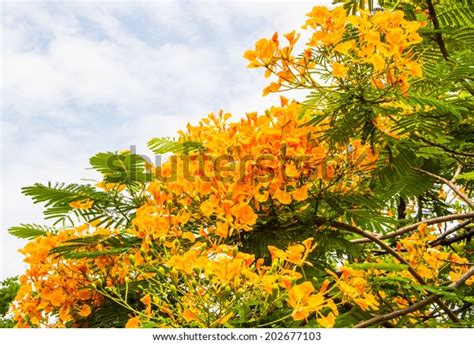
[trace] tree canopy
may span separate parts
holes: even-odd
[[[175,139],[155,138],[148,142],[152,153],[170,155],[159,167],[144,157],[128,151],[98,153],[89,162],[104,178],[95,184],[37,184],[23,188],[23,193],[45,206],[44,216],[55,225],[23,224],[9,229],[10,234],[30,240],[21,251],[29,268],[19,278],[21,286],[11,308],[17,327],[468,327],[472,326],[474,294],[471,286],[474,281],[472,230],[474,203],[472,198],[474,143],[473,109],[474,9],[471,1],[373,1],[340,0],[333,8],[317,6],[310,11],[301,30],[260,39],[244,55],[250,67],[262,70],[269,83],[262,94],[302,89],[302,100],[280,96],[280,103],[259,114],[252,112],[234,121],[224,110],[210,115],[180,131]]]

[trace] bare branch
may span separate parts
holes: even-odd
[[[437,238],[430,242],[428,243],[432,246],[435,246],[445,238],[449,235],[465,227],[471,223],[472,222],[472,218],[468,220],[463,222],[449,229],[442,234],[437,237]]]
[[[474,231],[471,231],[469,228],[469,230],[462,234],[449,238],[445,238],[438,242],[437,245],[448,246],[456,242],[458,242],[466,239],[469,240],[473,235],[474,237]]]
[[[440,28],[439,20],[438,19],[435,8],[431,0],[426,0],[426,2],[428,9],[431,21],[432,21],[434,29],[439,31],[435,33],[435,39],[445,60],[448,60],[449,56],[449,55],[444,42],[442,36],[441,32],[439,32]]]
[[[452,182],[442,177],[429,172],[422,169],[415,168],[413,169],[433,178],[445,184],[452,189],[454,193],[455,193],[467,204],[468,204],[471,209],[474,209],[474,202],[457,188]]]
[[[386,239],[396,237],[417,229],[421,224],[426,224],[428,225],[453,221],[457,220],[470,219],[474,219],[474,212],[468,212],[470,213],[455,214],[439,217],[428,219],[409,225],[403,227],[397,230],[391,232],[385,235],[382,235],[371,233],[375,236],[380,239]],[[367,243],[372,241],[366,238],[358,239],[350,241],[353,243]]]
[[[429,296],[425,299],[403,309],[398,310],[393,312],[378,316],[368,320],[361,322],[353,327],[358,328],[362,328],[371,326],[376,325],[407,314],[412,313],[436,301],[439,296],[434,294]],[[474,274],[474,267],[471,267],[467,272],[462,275],[459,279],[452,283],[447,287],[450,289],[454,289],[461,285]]]
[[[414,270],[406,260],[394,250],[379,238],[370,233],[366,232],[361,229],[351,225],[341,222],[333,221],[329,222],[330,226],[348,231],[354,233],[358,234],[364,237],[377,244],[391,255],[401,263],[408,266],[408,270],[417,281],[422,285],[426,285],[426,283],[422,277]],[[459,320],[455,314],[439,299],[433,300],[441,307],[450,318],[453,322],[459,322]],[[436,299],[439,296],[435,295]]]
[[[432,146],[440,148],[445,151],[449,153],[451,153],[455,155],[458,155],[470,157],[474,157],[474,153],[466,152],[462,152],[454,150],[448,147],[438,143],[433,142],[424,138],[420,136],[416,135],[416,137],[422,141],[430,146]]]

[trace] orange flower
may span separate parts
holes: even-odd
[[[291,202],[291,195],[290,193],[286,193],[285,191],[281,189],[277,189],[277,190],[274,195],[274,199],[275,198],[282,204],[290,204]]]
[[[217,222],[216,227],[215,234],[222,238],[226,238],[228,236],[229,232],[229,223]]]
[[[71,307],[63,305],[59,310],[59,315],[62,322],[65,323],[73,319],[70,313],[70,308]]]
[[[84,200],[80,201],[76,201],[69,203],[69,206],[72,208],[86,210],[92,207],[92,206],[94,202],[93,200]]]
[[[290,46],[294,45],[299,38],[300,36],[300,34],[296,34],[295,36],[295,30],[292,31],[292,32],[285,34],[284,35],[284,36],[288,41],[290,45]]]
[[[308,197],[308,189],[307,185],[303,185],[303,186],[291,192],[291,194],[292,196],[295,201],[303,201],[307,199]]]
[[[137,317],[131,317],[127,322],[125,326],[125,328],[136,328],[140,327],[140,319]]]
[[[185,309],[181,314],[181,315],[185,320],[186,322],[190,322],[196,320],[197,318],[197,317],[194,313],[187,309]]]
[[[85,304],[84,304],[79,313],[80,316],[82,317],[86,317],[90,315],[91,313],[91,309],[89,305]]]
[[[272,83],[263,89],[263,91],[262,95],[265,96],[270,93],[279,91],[281,84],[273,82]]]
[[[286,176],[292,178],[300,176],[298,170],[293,162],[291,162],[285,166],[285,170]]]
[[[150,294],[146,294],[145,296],[140,299],[141,302],[146,305],[146,313],[149,314],[151,313],[151,309],[152,301]]]
[[[231,212],[239,222],[240,223],[244,225],[254,225],[258,217],[254,212],[252,208],[247,204],[241,204],[234,206],[231,210]]]

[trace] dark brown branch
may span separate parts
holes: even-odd
[[[451,153],[455,155],[458,155],[470,157],[474,157],[474,153],[464,152],[460,152],[452,149],[448,147],[441,144],[430,141],[420,136],[416,135],[416,139],[417,138],[428,145],[440,148],[449,153]]]
[[[472,222],[472,218],[468,220],[463,222],[449,229],[442,234],[437,237],[437,238],[430,242],[429,243],[430,246],[436,246],[441,241],[449,235],[465,227],[471,223]]]
[[[393,312],[378,316],[368,320],[361,322],[353,327],[358,328],[362,328],[376,325],[407,314],[412,313],[419,310],[428,305],[436,301],[438,296],[433,294],[429,296],[425,299],[403,309],[398,310]],[[454,289],[461,285],[474,274],[474,267],[471,267],[467,272],[462,275],[459,279],[452,283],[447,287],[450,289]]]
[[[471,209],[474,209],[474,202],[471,200],[464,194],[450,181],[440,176],[434,174],[430,172],[417,168],[413,169],[417,171],[433,178],[445,184],[455,193],[467,204],[468,204]]]
[[[438,31],[435,34],[435,39],[439,47],[444,59],[447,60],[449,59],[449,55],[444,42],[442,36],[441,32],[439,32],[440,28],[439,20],[438,19],[435,8],[431,0],[426,0],[426,2],[428,9],[431,21],[432,21],[434,29]]]
[[[450,238],[445,238],[438,242],[437,245],[446,246],[448,246],[456,242],[463,241],[461,240],[469,239],[474,235],[474,231],[469,230],[464,233]]]
[[[426,283],[422,277],[413,269],[407,261],[394,250],[379,238],[370,233],[366,232],[361,229],[351,225],[341,222],[333,221],[328,223],[330,226],[348,231],[362,236],[377,244],[391,255],[401,263],[407,265],[408,270],[415,279],[422,285],[426,285]],[[439,299],[435,299],[434,302],[436,302],[450,318],[453,322],[459,322],[459,320],[455,314]],[[436,298],[439,297],[435,294]]]
[[[434,224],[466,219],[474,219],[474,212],[470,212],[468,213],[456,214],[439,217],[434,218],[425,220],[409,225],[403,227],[397,230],[391,232],[385,235],[372,234],[380,239],[386,239],[396,237],[417,229],[421,224],[425,224],[430,225]],[[366,238],[358,239],[350,241],[353,243],[367,243],[371,241]]]

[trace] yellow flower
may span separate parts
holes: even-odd
[[[84,200],[80,201],[74,201],[68,204],[72,208],[86,210],[92,207],[92,206],[94,202],[93,200]]]
[[[216,204],[215,202],[211,200],[206,200],[208,201],[203,202],[200,207],[201,212],[207,217],[210,217],[214,212],[215,207],[216,209]]]
[[[317,320],[318,324],[325,328],[330,328],[334,327],[335,321],[335,316],[333,312],[330,312],[327,316],[323,317],[319,317]]]
[[[385,61],[379,54],[375,54],[370,58],[369,62],[373,65],[375,71],[378,72],[382,71],[385,67]]]
[[[269,244],[268,249],[269,251],[273,262],[274,261],[277,259],[281,259],[286,260],[286,253],[283,251],[274,246],[270,245]]]
[[[184,232],[181,237],[184,239],[186,239],[192,242],[195,242],[196,240],[196,238],[194,234],[190,232]]]
[[[292,315],[294,320],[303,320],[308,316],[311,311],[307,306],[307,303],[311,295],[314,290],[314,288],[311,282],[303,282],[302,284],[296,285],[288,291],[288,297],[287,302],[289,306],[293,308]]]
[[[333,68],[333,76],[337,78],[343,78],[346,76],[348,69],[348,68],[344,66],[344,65],[337,62],[333,62],[332,66]]]
[[[300,176],[298,170],[293,162],[291,162],[285,166],[285,170],[286,176],[291,178]]]
[[[410,73],[411,75],[419,77],[422,76],[422,71],[421,67],[417,62],[411,61],[405,65],[407,69]]]
[[[115,183],[111,183],[101,182],[96,184],[96,187],[100,188],[106,191],[113,191],[120,192],[124,190],[126,186],[123,184]]]
[[[350,40],[339,44],[334,48],[334,51],[347,55],[349,52],[349,50],[353,49],[355,45],[355,44],[354,40]]]
[[[211,323],[211,327],[213,327],[217,325],[223,325],[227,323],[233,316],[234,318],[234,312],[229,312],[228,314],[224,316],[219,319],[217,319],[212,325]]]

